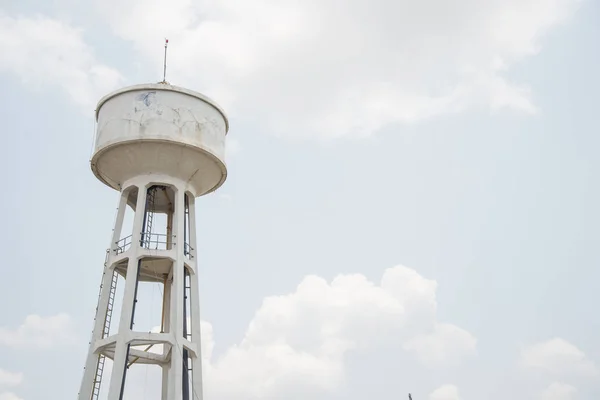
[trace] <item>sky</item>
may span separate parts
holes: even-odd
[[[592,0],[370,0],[255,0],[155,0],[0,0],[0,116],[3,122],[0,161],[2,224],[0,298],[0,400],[32,400],[74,398],[79,390],[106,251],[119,195],[95,179],[90,169],[95,104],[104,94],[121,86],[162,80],[163,39],[169,38],[168,82],[204,93],[222,105],[231,120],[227,144],[228,179],[221,189],[196,201],[197,215],[205,392],[206,400],[301,399],[403,399],[411,392],[414,400],[596,400],[600,398],[600,252],[600,188],[598,93],[600,89],[600,3]],[[137,365],[128,375],[127,400],[155,399],[159,370]],[[150,325],[160,299],[158,287],[146,289],[140,323]]]

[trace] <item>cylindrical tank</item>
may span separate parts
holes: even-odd
[[[197,196],[212,192],[222,185],[228,175],[224,159],[225,139],[228,129],[228,121],[222,109],[213,101],[199,93],[182,88],[160,83],[137,85],[120,89],[105,96],[99,101],[96,111],[97,128],[94,151],[91,161],[91,168],[96,177],[112,188],[119,190],[125,181],[139,175],[162,174],[174,177],[189,183],[190,190]]]

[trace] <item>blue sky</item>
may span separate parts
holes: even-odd
[[[105,255],[118,195],[95,179],[89,168],[95,101],[119,85],[160,81],[163,37],[170,37],[169,82],[203,92],[222,104],[229,114],[228,180],[220,190],[197,201],[204,345],[206,399],[393,399],[412,391],[414,400],[500,399],[589,400],[600,398],[600,321],[597,316],[600,212],[597,99],[600,88],[600,5],[590,0],[453,1],[397,2],[297,2],[173,1],[170,5],[129,0],[81,3],[65,0],[0,2],[0,79],[4,145],[0,147],[0,173],[4,182],[3,278],[0,282],[0,400],[31,400],[75,396],[80,382]],[[157,373],[141,367],[128,386],[131,399],[153,399],[148,379]],[[290,354],[269,358],[282,342]],[[148,290],[148,302],[160,302],[157,290]]]

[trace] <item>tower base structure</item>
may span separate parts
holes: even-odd
[[[186,190],[187,183],[168,176],[147,175],[132,179],[125,184],[119,199],[118,211],[110,247],[107,253],[93,331],[78,399],[83,400],[95,399],[99,397],[107,359],[112,360],[112,368],[108,390],[108,400],[122,400],[128,370],[140,364],[153,364],[162,367],[162,400],[202,400],[202,360],[201,356],[199,296],[196,257],[196,249],[190,245],[196,242],[195,211],[195,196]],[[138,288],[143,282],[156,282],[162,285],[163,299],[160,332],[141,332],[135,330],[135,316]],[[111,322],[115,304],[116,284],[121,276],[125,282],[117,332],[111,334]],[[126,207],[131,207],[134,213],[132,234],[122,235]],[[162,352],[156,352],[156,347],[162,347]]]

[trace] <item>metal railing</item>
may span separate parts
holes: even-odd
[[[141,235],[140,246],[147,249],[160,250],[168,250],[175,244],[174,240],[176,236],[174,235],[163,234],[155,233],[150,233],[142,232]]]
[[[116,245],[115,250],[116,255],[123,253],[128,250],[131,245],[132,241],[132,235],[129,235],[115,242]]]
[[[140,246],[143,248],[157,250],[170,250],[175,244],[174,238],[175,239],[176,235],[172,235],[155,233],[146,233],[142,232],[141,235]],[[117,255],[124,253],[131,247],[132,241],[132,235],[127,236],[122,238],[115,242],[115,246],[113,250]],[[192,259],[194,249],[187,241],[184,245],[184,254],[188,259]],[[107,254],[107,260],[108,258],[108,252]]]
[[[188,259],[192,259],[193,258],[193,254],[192,253],[194,249],[195,248],[192,248],[190,244],[186,242],[185,244],[184,242],[184,254]]]

